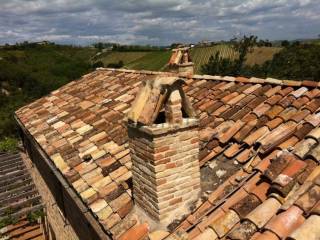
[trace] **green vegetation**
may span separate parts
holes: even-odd
[[[195,72],[200,73],[201,73],[201,66],[207,63],[208,63],[210,57],[215,55],[219,52],[221,58],[225,59],[225,58],[233,60],[237,58],[238,54],[237,53],[232,47],[231,45],[224,44],[220,44],[220,45],[205,47],[196,47],[191,50],[191,55],[193,63],[194,61],[195,67]]]
[[[273,59],[260,66],[254,66],[250,69],[244,71],[244,74],[248,76],[272,77],[281,79],[310,80],[320,81],[320,44],[304,44],[302,45],[295,45],[285,48],[281,51],[274,55]]]
[[[27,219],[29,223],[34,223],[38,221],[38,219],[45,216],[44,212],[41,208],[40,210],[37,210],[33,212],[29,212],[27,215]]]
[[[151,52],[144,56],[129,64],[127,64],[127,67],[130,68],[139,70],[143,69],[144,70],[148,70],[159,71],[164,69],[169,61],[169,59],[171,55],[171,51],[159,51],[157,52]]]
[[[10,137],[5,137],[4,139],[0,140],[0,152],[15,152],[17,148],[18,144],[18,143],[17,139]]]
[[[95,58],[97,62],[102,62],[104,67],[117,67],[119,60],[123,62],[125,68],[140,70],[141,69],[159,71],[165,70],[166,65],[168,62],[171,55],[171,50],[162,51],[144,52],[135,51],[129,52],[122,51],[120,52],[116,51],[112,51],[106,52],[101,54]],[[231,44],[219,44],[212,46],[199,46],[192,48],[191,52],[191,56],[193,61],[195,65],[195,73],[203,73],[201,70],[201,66],[208,63],[210,57],[215,55],[218,51],[220,53],[220,57],[229,59],[234,60],[238,58],[239,56],[238,52],[233,48]],[[282,49],[278,47],[271,47],[259,46],[257,45],[252,52],[249,52],[247,57],[246,64],[251,65],[262,64],[267,61],[272,59],[273,55]]]
[[[125,66],[139,59],[148,54],[151,54],[148,52],[119,52],[111,51],[113,52],[109,52],[103,53],[97,57],[96,56],[97,61],[101,61],[104,65],[104,66],[108,66],[110,64],[117,63],[120,61],[122,61]]]
[[[248,57],[253,53],[256,48],[257,38],[253,36],[248,37],[244,36],[243,38],[237,41],[233,48],[237,52],[239,52],[239,58],[234,59],[230,58],[226,58],[218,52],[215,55],[211,56],[208,63],[202,66],[202,72],[207,74],[218,75],[223,75],[238,76],[240,75],[248,77],[272,77],[282,79],[304,80],[305,79],[314,80],[318,81],[320,78],[320,46],[316,44],[301,44],[296,42],[290,43],[284,42],[283,45],[286,46],[279,51],[279,49],[274,49],[274,53],[273,58],[261,64],[248,64]]]
[[[1,146],[10,149],[14,144],[11,139],[17,135],[13,118],[13,114],[15,110],[24,105],[47,94],[51,91],[67,83],[80,77],[84,74],[92,70],[89,59],[97,52],[92,48],[88,48],[68,46],[48,45],[22,44],[23,45],[9,46],[0,49],[0,136]],[[11,137],[6,139],[4,137]]]
[[[19,220],[11,216],[12,212],[13,214],[13,209],[11,208],[9,208],[5,210],[4,215],[5,216],[1,217],[0,224],[0,229],[8,225],[12,224],[16,224],[18,221]],[[1,238],[1,234],[0,236]]]

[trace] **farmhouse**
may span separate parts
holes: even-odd
[[[174,51],[170,61],[172,72],[158,72],[100,68],[60,88],[48,95],[18,110],[15,115],[29,160],[34,164],[34,181],[43,197],[52,239],[149,239],[153,240],[170,239],[319,239],[320,233],[320,91],[318,82],[219,76],[193,75],[193,65],[186,48]]]

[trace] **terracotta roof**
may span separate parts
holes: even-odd
[[[37,221],[33,222],[28,219],[28,214],[41,210],[42,212],[43,206],[41,198],[32,180],[20,155],[16,154],[0,153],[0,224],[1,222],[0,235],[0,239],[45,239],[39,223]],[[31,220],[37,220],[36,218]]]
[[[200,165],[205,166],[213,160],[222,164],[231,164],[235,173],[208,196],[208,201],[204,201],[180,226],[176,225],[172,226],[172,230],[183,232],[195,237],[201,233],[216,234],[220,237],[227,235],[236,227],[241,228],[242,222],[255,233],[258,226],[243,222],[245,217],[261,204],[278,205],[269,199],[269,188],[283,198],[291,192],[292,181],[302,184],[318,163],[319,155],[319,130],[315,130],[320,125],[320,96],[319,83],[307,81],[295,81],[271,79],[241,78],[200,75],[187,77],[167,73],[144,71],[103,69],[98,70],[66,85],[46,96],[18,110],[16,114],[25,127],[33,136],[85,202],[95,214],[102,225],[117,237],[136,224],[138,220],[127,222],[128,218],[132,218],[130,211],[133,205],[131,187],[131,162],[128,148],[126,124],[124,120],[143,81],[154,75],[177,76],[184,79],[186,83],[184,89],[200,120]],[[296,158],[288,159],[280,157],[280,166],[287,164],[289,169],[281,169],[285,173],[279,172],[277,153],[286,149],[294,151]],[[215,221],[220,223],[209,228]],[[243,206],[247,202],[251,202],[250,206]],[[306,219],[310,215],[300,214]],[[299,212],[294,208],[292,215]],[[261,185],[255,184],[262,179]],[[223,207],[216,209],[217,204]],[[296,179],[296,175],[303,176]]]

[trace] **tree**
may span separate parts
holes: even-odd
[[[234,41],[234,45],[233,48],[239,53],[239,57],[236,61],[235,59],[236,65],[236,70],[235,74],[240,75],[241,70],[243,67],[245,63],[247,54],[253,51],[254,46],[256,46],[258,37],[253,35],[249,36],[249,37],[245,35],[241,38],[236,38],[232,41]]]
[[[220,55],[220,54],[219,50],[215,55],[212,55],[209,59],[208,63],[204,65],[202,65],[202,72],[213,75],[234,75],[236,71],[236,67],[237,67],[234,61],[230,59],[226,58],[222,58]]]
[[[281,43],[282,48],[283,47],[287,47],[290,46],[290,42],[287,40],[283,40]]]

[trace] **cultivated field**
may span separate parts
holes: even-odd
[[[105,53],[99,56],[97,59],[103,62],[105,67],[110,63],[117,63],[122,60],[125,68],[141,70],[140,69],[159,71],[165,70],[166,65],[171,55],[171,51],[158,51],[154,52],[115,52]],[[201,66],[209,61],[210,56],[215,55],[219,51],[221,57],[225,58],[229,58],[233,60],[238,57],[238,53],[230,46],[225,44],[213,46],[207,47],[196,47],[191,50],[191,56],[193,61],[195,65],[195,72],[201,74]],[[247,65],[262,64],[267,60],[271,60],[274,55],[282,49],[278,47],[256,47],[253,52],[248,54],[247,59]]]
[[[160,51],[158,52],[150,52],[142,57],[126,65],[128,68],[140,70],[140,69],[157,71],[164,70],[165,67],[168,62],[171,55],[171,51]]]
[[[108,52],[106,53],[102,53],[97,59],[103,62],[104,64],[104,66],[106,66],[111,63],[118,63],[119,61],[123,61],[124,65],[126,65],[139,59],[148,54],[150,53],[148,52]]]
[[[219,51],[221,57],[226,58],[234,59],[237,58],[237,52],[233,50],[230,46],[221,44],[221,45],[212,46],[208,47],[196,47],[191,50],[191,55],[193,63],[194,61],[195,67],[195,72],[197,73],[201,73],[201,66],[204,64],[208,63],[210,56],[214,55]]]
[[[278,53],[282,48],[278,47],[257,47],[252,52],[248,54],[246,64],[251,66],[255,64],[256,64],[260,65],[269,60],[272,60],[274,54]]]

